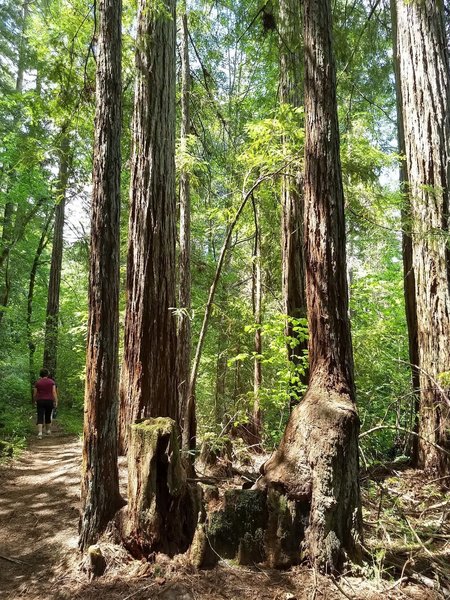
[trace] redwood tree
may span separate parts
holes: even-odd
[[[305,271],[303,247],[304,235],[304,203],[302,173],[300,165],[290,165],[283,179],[282,190],[282,275],[283,308],[286,316],[296,318],[306,318]],[[302,104],[302,91],[303,77],[301,37],[301,16],[296,0],[280,0],[279,10],[280,56],[280,102],[289,105],[293,108],[299,108]],[[289,357],[294,363],[298,363],[307,346],[307,342],[298,340],[297,345],[288,344]],[[287,323],[286,335],[293,339],[297,337],[291,323]]]
[[[175,251],[176,229],[175,163],[175,1],[151,2],[140,0],[138,6],[136,57],[136,81],[134,111],[127,277],[127,301],[125,321],[124,356],[122,368],[120,400],[121,405],[120,428],[121,450],[127,449],[128,425],[141,417],[169,416],[177,420],[176,343],[176,320],[173,313],[175,305]]]
[[[178,329],[177,373],[178,383],[180,418],[182,429],[182,445],[184,450],[194,450],[196,441],[196,420],[195,401],[190,388],[190,369],[192,344],[191,333],[191,231],[190,214],[191,210],[190,191],[190,177],[189,170],[183,165],[179,175],[180,222],[179,283],[179,305],[180,311]],[[190,133],[190,69],[188,40],[189,36],[187,15],[184,6],[184,10],[181,20],[182,25],[181,48],[181,143],[182,150],[186,152]]]
[[[415,432],[418,433],[419,391],[420,387],[418,338],[415,278],[412,257],[411,218],[411,211],[410,198],[407,192],[408,178],[406,161],[405,138],[403,124],[403,112],[400,74],[398,56],[396,0],[391,0],[392,31],[393,39],[393,53],[396,95],[398,151],[401,157],[399,176],[400,187],[403,194],[402,225],[402,248],[404,283],[405,310],[408,333],[409,359],[411,367],[412,383],[414,395],[415,423]],[[412,460],[414,464],[418,463],[418,445],[419,438],[415,434],[412,441]]]
[[[444,6],[442,1],[428,0],[416,1],[396,0],[397,16],[397,44],[409,193],[411,210],[412,266],[415,278],[420,379],[419,440],[419,466],[440,473],[447,472],[449,464],[449,398],[440,383],[440,375],[450,370],[450,308],[448,234],[450,173],[449,168],[450,114],[449,62],[444,20]]]
[[[79,545],[82,549],[96,540],[108,522],[123,504],[119,491],[117,457],[118,361],[119,240],[120,236],[120,179],[121,159],[120,144],[121,122],[121,17],[122,9],[121,0],[99,0],[99,45],[96,81],[96,109],[91,227],[89,306],[88,340],[86,370],[85,409],[81,497],[81,524]]]
[[[305,252],[307,305],[310,335],[309,342],[310,372],[309,385],[303,401],[293,410],[279,449],[264,466],[265,481],[270,485],[283,489],[288,497],[301,503],[308,514],[308,523],[305,533],[305,550],[311,561],[327,570],[340,570],[346,555],[354,559],[358,557],[358,537],[361,527],[359,482],[358,477],[358,443],[359,421],[355,405],[352,346],[348,313],[348,293],[346,275],[344,204],[339,149],[335,71],[331,37],[332,26],[330,0],[304,0],[305,84],[306,141],[305,150]]]

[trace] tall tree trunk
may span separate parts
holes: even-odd
[[[120,445],[123,451],[127,446],[128,425],[140,418],[166,416],[178,420],[178,400],[176,374],[176,321],[172,310],[175,306],[175,269],[176,211],[174,155],[175,151],[175,0],[149,4],[146,0],[140,0],[138,7],[138,22],[136,60],[137,74],[134,111],[132,172],[130,195],[130,215],[127,278],[127,303],[125,321],[124,355],[121,383]]]
[[[32,335],[32,316],[34,292],[36,277],[42,253],[48,242],[48,232],[53,215],[53,211],[51,211],[44,224],[44,225],[35,254],[30,274],[27,298],[27,317],[26,322],[28,346],[29,350],[29,373],[31,388],[31,392],[36,376],[34,362],[35,346]]]
[[[56,203],[51,263],[49,279],[44,347],[44,355],[43,364],[49,371],[52,377],[56,377],[57,362],[58,328],[61,276],[63,248],[63,237],[65,213],[65,204],[69,172],[69,139],[64,126],[61,131],[61,138],[59,154],[59,168],[56,193]]]
[[[121,24],[122,4],[120,0],[99,0],[99,47],[96,80],[96,106],[91,223],[89,310],[86,374],[81,503],[80,539],[79,544],[81,549],[96,541],[106,525],[124,503],[119,493],[118,468],[117,461],[118,451],[117,428],[118,401],[119,293],[120,241],[120,188],[121,154],[120,146],[122,113],[121,54]]]
[[[418,415],[420,407],[419,399],[420,381],[417,317],[415,279],[412,258],[411,213],[410,198],[407,192],[408,178],[406,160],[405,137],[404,133],[401,85],[398,55],[396,0],[391,0],[392,29],[393,37],[393,51],[396,97],[398,149],[400,156],[405,157],[401,159],[399,173],[399,181],[403,197],[404,205],[402,211],[402,245],[405,309],[408,334],[409,358],[411,368],[412,384],[414,396],[414,431],[418,434]],[[416,466],[418,462],[419,437],[414,434],[412,441],[412,461]]]
[[[304,247],[304,199],[302,175],[299,166],[294,164],[289,166],[282,182],[282,280],[283,308],[286,316],[296,318],[306,318]],[[294,0],[280,0],[279,9],[280,53],[280,102],[297,109],[302,103],[302,86],[301,19],[298,3]],[[294,347],[288,342],[287,347],[290,360],[298,364],[307,347],[307,341],[299,340]],[[298,336],[289,320],[286,327],[286,336],[295,340]],[[294,396],[298,396],[299,392],[293,389]],[[307,381],[306,374],[303,383]],[[287,138],[284,143],[289,144]]]
[[[196,444],[196,422],[195,399],[189,392],[190,365],[192,344],[191,339],[191,237],[190,214],[191,209],[190,200],[190,176],[187,168],[182,168],[180,175],[180,244],[179,267],[179,305],[180,313],[178,327],[177,371],[180,417],[182,433],[182,448],[186,451],[194,451]],[[188,138],[190,134],[190,72],[188,38],[188,23],[186,11],[182,15],[182,41],[181,56],[182,60],[181,131],[181,148],[186,152],[188,148]]]
[[[443,14],[443,3],[430,0],[415,2],[397,0],[397,37],[407,168],[411,209],[412,264],[415,280],[420,378],[419,447],[418,466],[440,473],[447,472],[449,465],[448,453],[440,451],[436,445],[449,451],[449,398],[439,383],[439,376],[450,369],[450,312],[448,230],[450,169],[449,165],[450,109],[449,64]]]
[[[360,497],[358,475],[358,445],[359,421],[355,405],[352,346],[348,313],[348,291],[346,273],[344,202],[340,162],[336,94],[335,68],[331,39],[332,25],[330,0],[304,0],[306,141],[305,146],[305,237],[306,281],[309,330],[310,377],[308,389],[302,402],[294,408],[279,448],[264,467],[265,480],[269,485],[284,489],[288,497],[302,503],[308,514],[305,535],[305,548],[310,561],[329,571],[341,569],[346,556],[358,558],[357,538],[361,530]]]

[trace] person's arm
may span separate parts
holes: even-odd
[[[56,388],[56,385],[53,385],[52,392],[55,409],[58,405],[58,400]]]
[[[34,385],[33,387],[33,401],[34,405],[36,403],[37,389]]]

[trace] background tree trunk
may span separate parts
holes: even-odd
[[[36,375],[34,363],[35,345],[33,341],[31,324],[32,324],[33,301],[36,277],[42,253],[48,242],[48,232],[53,215],[53,211],[50,211],[43,228],[35,254],[32,266],[30,273],[27,300],[27,316],[26,321],[27,335],[29,354],[29,370],[31,389],[30,387],[31,396],[33,393],[33,385],[35,381]]]
[[[96,541],[108,522],[124,503],[119,493],[117,454],[118,372],[119,322],[120,211],[120,196],[122,97],[121,72],[121,23],[122,5],[120,0],[101,0],[99,6],[99,46],[96,81],[96,111],[91,219],[89,313],[86,367],[85,408],[81,496],[81,521],[79,545],[81,549]]]
[[[58,331],[59,306],[60,298],[61,275],[63,248],[63,239],[65,212],[65,204],[69,172],[70,159],[69,154],[69,139],[64,127],[61,131],[61,136],[58,178],[57,182],[55,215],[51,263],[49,279],[44,348],[44,357],[43,361],[44,367],[48,369],[52,377],[56,377],[57,361]]]
[[[399,153],[403,158],[400,163],[399,178],[400,185],[403,195],[404,205],[402,211],[402,249],[404,280],[404,290],[406,321],[408,333],[409,358],[411,367],[412,383],[414,398],[414,431],[418,434],[418,424],[420,380],[416,298],[415,279],[412,258],[411,213],[411,200],[407,191],[408,178],[406,160],[405,138],[403,124],[403,115],[401,87],[398,53],[396,0],[391,0],[392,29],[393,37],[393,51],[396,97],[398,149]],[[419,437],[414,435],[411,442],[412,448],[412,463],[417,466],[418,461]]]
[[[168,0],[155,5],[139,0],[138,12],[136,63],[137,73],[135,96],[133,133],[133,149],[130,197],[130,214],[127,273],[127,303],[125,321],[124,355],[121,382],[120,445],[123,452],[127,446],[128,425],[138,419],[153,416],[168,416],[178,421],[178,399],[176,375],[176,321],[172,310],[175,306],[176,199],[175,192],[175,0]]]
[[[439,376],[450,369],[450,330],[449,259],[448,248],[450,111],[449,66],[443,14],[443,3],[430,0],[419,2],[408,2],[397,0],[397,37],[408,179],[411,208],[412,265],[415,277],[420,377],[419,446],[419,466],[440,473],[447,472],[449,464],[448,455],[429,443],[449,449],[449,399],[439,383]]]
[[[282,279],[283,309],[286,315],[295,318],[306,318],[305,274],[304,253],[304,200],[302,176],[299,165],[294,164],[287,168],[288,173],[282,179]],[[280,0],[279,9],[280,55],[280,102],[295,108],[302,106],[302,95],[303,75],[301,47],[301,15],[296,0]],[[294,348],[288,343],[287,347],[290,360],[297,364],[307,347],[307,341],[301,340]],[[298,336],[293,329],[292,324],[288,321],[285,334],[290,338],[294,339]],[[307,381],[306,375],[303,383]]]
[[[180,244],[179,267],[179,309],[181,309],[178,326],[178,333],[177,370],[180,418],[182,433],[182,448],[186,451],[194,451],[196,444],[196,421],[195,400],[190,394],[190,367],[192,343],[191,338],[191,264],[190,187],[190,176],[187,169],[183,168],[180,173]],[[182,82],[181,106],[182,110],[181,123],[181,147],[185,153],[188,149],[188,138],[190,134],[190,71],[188,37],[188,23],[186,11],[182,15],[182,36],[181,40]]]
[[[305,201],[306,281],[309,330],[310,381],[305,397],[292,413],[279,449],[264,466],[265,482],[284,489],[288,497],[308,506],[308,526],[305,532],[305,547],[310,560],[326,570],[341,570],[345,556],[358,559],[357,539],[361,529],[360,500],[358,474],[358,445],[359,423],[355,405],[352,346],[348,313],[348,293],[346,271],[344,204],[339,149],[335,71],[331,40],[332,25],[330,0],[304,0],[305,63],[305,83],[306,142],[305,147]]]

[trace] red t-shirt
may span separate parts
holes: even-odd
[[[37,391],[36,396],[36,400],[53,400],[53,386],[55,386],[55,382],[49,378],[41,378],[37,380],[34,386]]]

